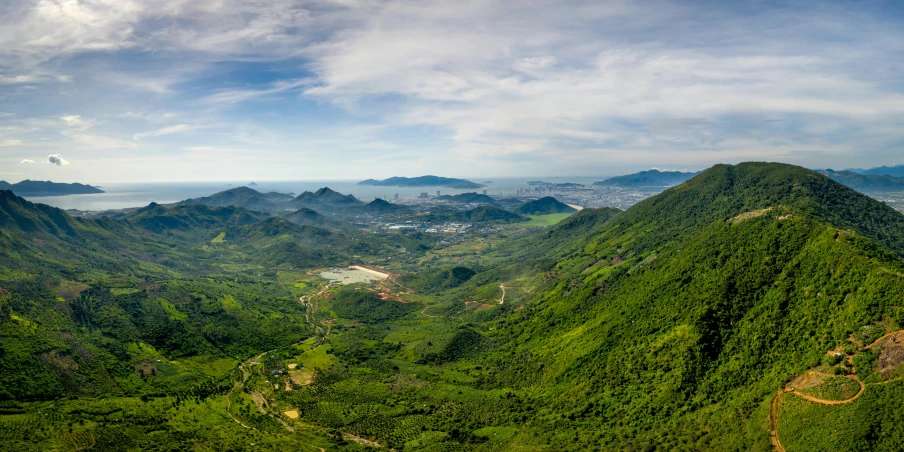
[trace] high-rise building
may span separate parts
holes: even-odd
[[[397,201],[399,200],[399,195],[397,192],[394,196],[394,200]]]
[[[484,189],[483,191],[483,195],[487,195],[488,190]]]
[[[422,192],[420,196],[422,198],[428,198],[428,193],[426,192]]]
[[[441,195],[439,190],[436,191],[436,196],[439,197]]]

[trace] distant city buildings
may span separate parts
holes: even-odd
[[[424,199],[428,198],[428,194],[427,192],[423,192],[420,194],[420,198]]]

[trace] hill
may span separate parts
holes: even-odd
[[[487,195],[472,192],[470,193],[465,193],[454,195],[443,195],[437,198],[438,200],[442,200],[459,203],[472,203],[493,204],[497,201],[495,199]]]
[[[156,203],[152,203],[145,207],[123,216],[122,219],[129,221],[151,232],[160,233],[167,231],[174,231],[205,230],[216,227],[221,228],[229,226],[237,226],[255,223],[269,217],[267,215],[231,205],[224,207],[216,207],[205,204],[191,204],[177,205],[167,208]]]
[[[685,182],[700,173],[694,172],[661,171],[655,170],[644,171],[627,175],[614,177],[592,184],[600,186],[616,186],[629,188],[648,187],[662,187],[673,186]]]
[[[10,190],[18,196],[31,196],[35,197],[50,196],[60,196],[78,194],[95,194],[106,193],[102,190],[92,186],[79,183],[59,183],[48,181],[37,181],[26,180],[12,184],[0,180],[0,190]]]
[[[599,432],[569,446],[576,449],[679,449],[742,450],[770,449],[768,402],[786,382],[823,361],[827,351],[850,343],[852,333],[878,327],[883,318],[904,318],[904,312],[896,302],[904,293],[902,254],[904,250],[904,216],[884,205],[810,170],[781,164],[746,163],[734,166],[718,165],[593,227],[591,239],[546,245],[559,229],[576,226],[569,221],[550,232],[549,238],[533,245],[561,256],[546,270],[555,274],[521,314],[507,317],[507,336],[518,345],[513,354],[532,353],[531,361],[509,363],[518,369],[499,374],[498,386],[530,387],[544,392],[542,406],[574,406],[575,434],[591,423]],[[866,417],[855,420],[860,432],[873,428],[874,436],[845,437],[843,433],[831,434],[839,449],[858,442],[870,450],[894,422]],[[793,412],[781,414],[781,423],[799,424]],[[840,429],[853,436],[852,426]]]
[[[282,217],[293,223],[300,225],[321,226],[330,225],[333,223],[331,220],[315,211],[307,208],[301,208],[293,212]]]
[[[481,188],[484,186],[468,180],[442,177],[430,175],[410,178],[406,177],[393,177],[383,180],[379,180],[369,179],[358,183],[358,185],[385,186],[410,187],[441,187],[457,189],[472,189]]]
[[[817,171],[827,176],[838,182],[864,193],[875,192],[889,192],[904,191],[904,178],[887,175],[869,174],[862,173],[860,174],[850,171],[835,171],[831,169]]]
[[[878,167],[857,171],[855,171],[859,173],[865,175],[876,175],[880,176],[883,175],[904,178],[904,165],[895,165],[893,166],[884,166]]]
[[[463,212],[462,216],[464,220],[472,222],[513,222],[525,219],[519,215],[518,215],[495,206],[483,205],[467,211]]]
[[[352,195],[344,195],[332,190],[327,187],[323,187],[315,192],[306,191],[292,200],[292,204],[297,207],[305,207],[313,209],[325,209],[327,210],[339,208],[361,206],[365,204]]]
[[[547,196],[542,198],[525,203],[517,209],[517,213],[525,215],[543,215],[559,213],[568,213],[575,212],[578,210],[558,201],[552,197]]]
[[[210,196],[184,200],[174,204],[177,205],[195,205],[200,204],[215,207],[222,207],[231,206],[260,211],[272,211],[281,210],[287,207],[287,203],[291,201],[292,197],[286,194],[274,192],[262,193],[248,187],[239,187],[216,193]]]
[[[351,439],[364,438],[386,449],[465,450],[774,450],[897,450],[903,442],[904,350],[900,330],[904,325],[904,215],[817,172],[783,164],[747,163],[715,166],[628,209],[585,209],[549,229],[503,228],[498,234],[362,233],[299,225],[274,216],[236,225],[237,208],[148,205],[124,220],[83,220],[0,191],[0,426],[0,445],[5,450],[71,450],[112,443],[125,450],[238,450],[253,442],[262,449],[290,449],[314,444],[327,450],[360,449]],[[380,282],[330,286],[316,275],[323,269],[351,265],[384,269],[394,275]],[[173,216],[189,215],[184,229],[147,230],[140,219]],[[452,215],[447,206],[429,212]]]
[[[405,205],[394,204],[379,198],[378,198],[373,201],[365,205],[359,207],[354,210],[357,212],[379,214],[391,213],[409,210]]]

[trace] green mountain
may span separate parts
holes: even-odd
[[[464,193],[456,195],[442,195],[436,199],[459,203],[471,203],[475,204],[479,203],[484,204],[495,204],[496,200],[493,198],[487,195],[472,192],[470,193]]]
[[[685,172],[669,171],[649,170],[627,175],[614,177],[592,184],[600,186],[615,186],[631,188],[646,187],[663,187],[676,185],[684,182],[696,176],[700,172]]]
[[[0,190],[11,190],[19,196],[31,196],[35,197],[50,196],[59,196],[77,194],[95,194],[104,193],[104,191],[98,188],[92,186],[79,183],[59,183],[48,181],[37,181],[25,180],[14,184],[11,184],[4,181],[0,181]]]
[[[148,231],[158,233],[175,230],[188,231],[195,231],[250,224],[266,219],[268,215],[232,206],[224,207],[213,207],[203,204],[197,204],[177,205],[167,208],[156,203],[152,203],[147,206],[125,215],[120,218],[134,223]]]
[[[558,201],[555,198],[547,196],[536,200],[530,201],[520,206],[515,212],[525,215],[543,215],[561,213],[569,213],[578,211],[576,209]]]
[[[262,211],[274,211],[283,210],[289,207],[288,203],[294,199],[289,195],[275,192],[263,193],[247,187],[238,187],[205,197],[189,199],[176,203],[176,205],[196,205],[200,204],[215,207],[220,207],[233,206],[251,210]]]
[[[495,206],[487,205],[483,205],[466,211],[461,214],[463,219],[470,222],[511,222],[522,221],[524,218],[518,215]]]
[[[313,210],[306,208],[302,208],[282,217],[293,223],[301,225],[320,226],[331,225],[333,222],[328,218],[320,214]]]
[[[541,406],[561,407],[572,422],[562,425],[556,437],[572,439],[570,449],[761,450],[769,449],[769,402],[784,384],[823,362],[828,350],[846,346],[864,328],[895,329],[904,324],[904,312],[896,301],[904,292],[902,253],[904,249],[904,217],[888,207],[812,171],[788,165],[751,163],[734,166],[719,165],[686,182],[608,219],[587,239],[547,248],[560,257],[547,271],[555,274],[522,313],[505,318],[506,337],[518,344],[512,355],[530,353],[531,359],[506,363],[513,368],[498,377],[499,387],[520,387],[541,393]],[[802,436],[792,442],[802,450],[872,449],[901,440],[890,420],[863,416],[831,433],[801,427],[798,411],[780,413],[779,434],[787,424]],[[901,396],[898,389],[876,386],[871,401],[858,402],[864,412]],[[799,441],[824,434],[820,442]]]
[[[299,224],[233,207],[148,205],[119,219],[77,219],[57,210],[0,191],[0,442],[2,450],[71,450],[101,447],[125,450],[225,450],[318,448],[353,451],[372,445],[399,450],[766,450],[811,451],[898,450],[904,439],[900,406],[904,393],[904,215],[817,172],[781,163],[718,165],[627,210],[584,209],[551,228],[502,227],[497,234],[368,233]],[[330,286],[319,272],[357,265],[392,275],[378,281]]]
[[[850,171],[835,171],[831,169],[817,171],[827,176],[838,182],[864,193],[875,192],[891,192],[904,191],[904,177],[897,177],[888,175],[857,173]]]
[[[378,214],[392,213],[410,210],[405,206],[391,203],[379,198],[378,198],[373,201],[365,205],[356,208],[355,212]]]
[[[326,186],[314,192],[304,192],[292,200],[292,204],[297,207],[305,207],[313,209],[333,209],[360,206],[365,204],[352,195],[343,195],[330,189]]]
[[[481,188],[484,186],[468,180],[442,177],[430,175],[410,178],[406,177],[393,177],[383,180],[369,179],[358,183],[358,185],[385,186],[410,187],[442,187],[456,189],[472,189]]]

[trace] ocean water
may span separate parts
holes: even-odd
[[[165,204],[192,198],[208,196],[222,191],[241,186],[247,186],[248,182],[201,182],[197,183],[167,183],[97,184],[106,192],[102,194],[58,196],[52,197],[26,197],[29,201],[45,204],[64,209],[73,209],[92,211],[141,207],[154,202]],[[267,192],[272,191],[299,194],[305,191],[315,191],[325,186],[344,194],[351,194],[363,201],[369,202],[378,197],[391,200],[396,193],[401,198],[415,198],[425,191],[433,197],[438,192],[451,195],[469,192],[481,192],[485,189],[489,195],[496,196],[513,193],[522,188],[530,188],[527,181],[540,180],[552,183],[576,183],[589,185],[606,177],[541,177],[519,178],[476,178],[471,180],[486,186],[480,189],[469,189],[459,190],[440,187],[381,187],[356,185],[358,181],[271,181],[257,182],[257,186],[250,187],[258,191]]]

